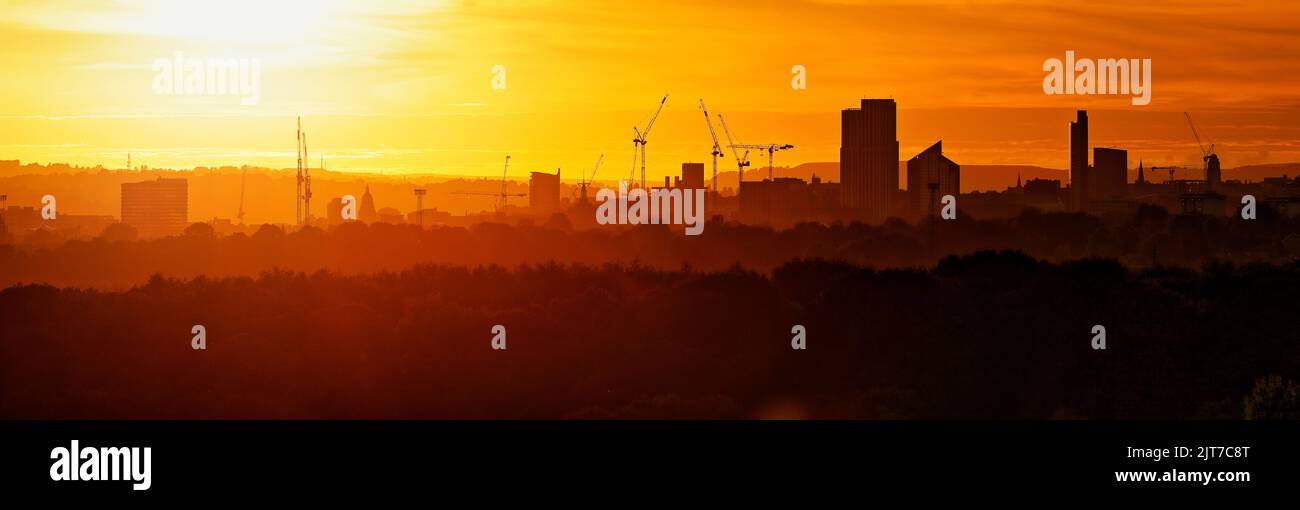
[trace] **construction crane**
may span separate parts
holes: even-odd
[[[1213,142],[1207,149],[1201,140],[1192,120],[1188,112],[1184,112],[1185,117],[1188,122],[1200,150],[1202,152],[1203,160],[1208,160],[1213,153],[1214,146]]]
[[[581,202],[585,203],[588,196],[588,189],[594,180],[597,171],[603,159],[603,154],[600,154],[589,179],[585,178],[585,176],[580,176],[580,183],[579,183]]]
[[[631,179],[635,181],[635,175],[637,153],[638,149],[640,153],[641,173],[640,185],[644,189],[646,185],[645,176],[645,147],[648,135],[666,102],[668,94],[665,94],[658,108],[646,125],[644,129],[633,128],[636,135],[633,140],[634,144],[634,155]]]
[[[1180,169],[1186,169],[1186,167],[1176,166],[1153,166],[1149,168],[1153,171],[1164,170],[1168,170],[1169,174],[1166,183],[1172,185],[1175,180],[1175,172]]]
[[[295,197],[295,224],[301,224],[302,216],[302,205],[303,165],[302,142],[301,117],[297,117],[297,136],[296,140],[297,160],[297,171]]]
[[[1213,186],[1216,182],[1220,180],[1220,166],[1218,157],[1214,152],[1214,145],[1212,142],[1208,148],[1203,144],[1189,114],[1185,111],[1184,114],[1193,133],[1195,139],[1202,154],[1203,165],[1207,185]]]
[[[508,197],[523,197],[527,195],[523,193],[507,194],[507,173],[511,155],[506,155],[501,184],[501,188],[500,193],[474,192],[453,192],[453,194],[462,195],[495,196],[499,198],[496,207],[496,212],[503,212],[507,204]]]
[[[247,167],[246,164],[243,168],[241,179],[241,191],[239,207],[237,218],[240,226],[244,226],[244,218],[245,216],[244,209]]]
[[[713,189],[714,193],[718,192],[717,183],[717,169],[718,157],[723,154],[718,140],[706,107],[702,99],[700,99],[700,107],[703,112],[712,140],[712,153]]]
[[[510,155],[506,155],[505,162],[503,168],[503,176],[501,182],[501,189],[499,210],[505,211],[504,210],[507,204],[507,181],[508,167],[510,159]]]
[[[750,165],[748,158],[749,152],[747,149],[742,157],[737,150],[737,144],[734,144],[724,117],[720,114],[717,114],[724,129],[724,133],[728,141],[728,146],[733,149],[733,154],[737,162],[738,168],[738,183],[737,192],[739,194],[740,184],[743,180],[745,167]]]
[[[304,167],[303,207],[303,225],[310,225],[311,221],[310,202],[312,196],[308,154],[307,147],[307,136],[305,132],[302,135],[302,154],[305,162]]]
[[[773,179],[773,161],[775,152],[794,148],[794,146],[790,144],[741,144],[732,146],[741,148],[763,150],[767,151],[769,155],[769,180]]]

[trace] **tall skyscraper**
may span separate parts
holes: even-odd
[[[156,180],[121,184],[121,222],[134,228],[140,238],[152,238],[181,234],[188,225],[188,193],[187,180],[178,178],[160,178]]]
[[[1094,149],[1093,166],[1089,180],[1088,196],[1095,200],[1103,200],[1124,198],[1127,194],[1127,150],[1099,147]]]
[[[1208,189],[1215,189],[1221,182],[1221,173],[1220,162],[1217,154],[1210,154],[1204,158],[1206,173],[1206,181]]]
[[[549,214],[560,210],[560,172],[557,168],[555,175],[543,172],[531,172],[529,183],[529,196],[530,207],[535,213]]]
[[[1086,110],[1077,110],[1077,120],[1070,122],[1070,210],[1079,211],[1086,209],[1089,198],[1088,193],[1089,188],[1088,177],[1088,122]]]
[[[899,146],[896,133],[897,106],[893,99],[862,99],[860,108],[851,108],[842,110],[842,136],[840,156],[840,180],[843,192],[843,205],[850,208],[864,210],[870,222],[883,222],[891,211],[891,198],[898,190]]]
[[[681,177],[677,187],[692,189],[698,189],[705,188],[704,181],[704,163],[697,163],[686,162],[681,164]]]
[[[941,140],[907,161],[907,191],[909,212],[919,219],[938,214],[941,197],[945,195],[959,196],[960,190],[959,165],[945,157],[942,153]]]

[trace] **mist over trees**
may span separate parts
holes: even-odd
[[[1129,269],[1114,260],[1089,259],[1052,263],[1009,250],[943,258],[931,268],[881,269],[822,259],[790,260],[766,274],[738,267],[717,271],[625,265],[423,266],[364,275],[274,270],[255,277],[173,279],[157,275],[127,290],[108,291],[20,284],[0,292],[0,399],[3,418],[715,418],[762,417],[867,418],[1231,418],[1294,417],[1294,380],[1300,379],[1300,300],[1294,299],[1300,265],[1206,263],[1202,268]],[[207,329],[207,350],[191,350],[191,328],[198,323]],[[1092,350],[1090,329],[1099,324],[1107,328],[1107,350]],[[791,327],[805,325],[808,349],[791,350]],[[491,349],[492,327],[507,327],[507,350]],[[1256,381],[1271,375],[1280,381],[1260,389]]]
[[[561,216],[539,224],[480,223],[471,227],[436,227],[425,230],[413,225],[347,223],[325,230],[311,226],[290,232],[279,226],[263,225],[251,234],[216,235],[208,224],[194,223],[180,236],[140,241],[131,227],[113,223],[96,239],[14,246],[0,243],[0,286],[34,281],[69,286],[122,289],[140,283],[155,273],[175,278],[252,276],[281,267],[308,273],[323,269],[348,275],[401,270],[418,264],[487,265],[514,266],[549,263],[599,265],[610,263],[635,264],[663,269],[725,270],[735,265],[766,273],[795,258],[822,258],[881,268],[931,267],[945,256],[987,250],[1016,250],[1053,263],[1092,257],[1114,259],[1129,267],[1172,266],[1195,268],[1212,259],[1285,263],[1300,258],[1300,219],[1286,219],[1265,208],[1257,220],[1245,221],[1206,216],[1172,215],[1161,208],[1144,205],[1131,215],[1099,217],[1078,213],[1044,213],[1029,209],[1014,219],[977,221],[967,218],[914,225],[894,220],[881,225],[804,223],[785,230],[712,220],[700,236],[684,236],[666,226],[616,226],[576,229]]]

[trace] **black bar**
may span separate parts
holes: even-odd
[[[703,491],[859,493],[868,490],[885,494],[956,487],[1017,490],[1029,487],[1074,490],[1156,491],[1177,494],[1228,491],[1256,492],[1292,488],[1300,471],[1294,460],[1300,451],[1293,424],[1274,422],[999,422],[984,421],[894,422],[755,421],[736,422],[460,421],[13,421],[0,424],[5,493],[28,492],[138,498],[201,494],[278,494],[314,497],[350,493],[478,495],[512,491],[581,491],[575,484],[630,491]],[[50,478],[51,451],[76,439],[81,447],[151,447],[150,489],[134,492],[130,481],[55,481]],[[1115,471],[1173,471],[1248,472],[1250,481],[1174,482],[1116,482]],[[1150,459],[1129,457],[1128,448],[1250,447],[1246,457]]]

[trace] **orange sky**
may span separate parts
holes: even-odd
[[[651,179],[675,172],[682,161],[707,161],[710,143],[697,100],[726,116],[734,134],[746,143],[779,142],[798,146],[778,156],[778,165],[838,159],[838,109],[854,106],[859,97],[894,97],[900,104],[899,135],[904,160],[940,138],[949,157],[960,163],[1020,163],[1065,168],[1068,124],[1075,107],[1092,110],[1094,144],[1129,148],[1131,160],[1199,166],[1199,156],[1181,112],[1190,110],[1204,139],[1214,141],[1226,167],[1300,160],[1300,28],[1300,8],[1292,1],[1252,2],[1250,7],[1195,1],[1154,8],[1134,2],[1089,2],[1068,6],[1055,2],[774,2],[347,1],[145,1],[9,0],[0,9],[0,54],[5,77],[0,84],[0,159],[123,167],[128,150],[144,165],[187,167],[246,163],[276,167],[293,167],[293,116],[303,114],[314,162],[323,152],[332,170],[496,174],[505,154],[512,154],[512,175],[564,167],[569,177],[606,153],[601,179],[625,175],[631,168],[633,125],[643,125],[664,92],[672,95],[650,138],[647,157]],[[1154,66],[1152,104],[1133,107],[1127,97],[1046,96],[1042,90],[1044,59],[1063,58],[1067,49],[1089,58],[1151,58]],[[189,97],[154,94],[152,62],[180,51],[195,58],[255,58],[261,60],[261,98],[257,105],[240,105],[236,96]],[[807,68],[807,90],[790,88],[793,65]],[[495,64],[506,68],[506,90],[491,88]]]

